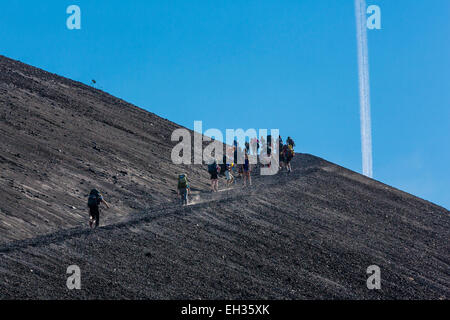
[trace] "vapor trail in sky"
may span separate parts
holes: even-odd
[[[359,80],[360,108],[361,137],[362,155],[362,162],[363,174],[369,177],[373,177],[372,152],[371,118],[370,105],[369,65],[368,60],[367,30],[366,21],[366,4],[365,0],[355,0],[356,27],[357,29],[357,44],[358,58]]]

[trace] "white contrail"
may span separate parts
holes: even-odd
[[[355,0],[355,7],[357,36],[358,58],[359,79],[360,109],[361,136],[363,174],[369,177],[373,178],[372,153],[371,119],[370,104],[369,66],[368,59],[367,30],[366,27],[366,4],[365,0]]]

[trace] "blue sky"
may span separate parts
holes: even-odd
[[[94,78],[103,90],[191,129],[195,120],[203,120],[203,128],[279,128],[283,137],[291,135],[297,142],[297,151],[314,154],[361,173],[361,160],[356,36],[353,0],[240,1],[116,1],[112,0],[34,1],[9,0],[0,6],[0,54],[85,83]],[[376,4],[381,8],[382,30],[368,30],[371,90],[374,178],[450,209],[450,171],[449,129],[450,111],[449,51],[450,1],[446,0],[367,0],[367,5]],[[68,30],[66,26],[66,8],[73,3],[81,8],[81,30]]]

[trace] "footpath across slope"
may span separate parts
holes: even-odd
[[[20,241],[0,250],[0,298],[103,299],[140,298],[151,299],[449,299],[449,259],[448,233],[450,222],[447,210],[312,156],[299,155],[294,162],[294,172],[290,175],[283,173],[273,177],[257,177],[253,189],[239,189],[217,195],[191,206],[174,208],[132,217],[128,220],[106,226],[93,232],[63,233],[20,246]],[[71,291],[66,288],[67,266],[77,264],[82,270],[82,290]],[[381,268],[382,290],[368,290],[366,268],[375,264]]]

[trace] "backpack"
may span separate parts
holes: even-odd
[[[290,143],[288,146],[288,151],[290,156],[292,157],[294,156],[294,152],[293,147]]]
[[[183,188],[187,188],[188,186],[187,176],[184,174],[180,175],[179,174],[178,187],[179,189]]]
[[[212,174],[213,173],[217,171],[217,165],[215,161],[213,163],[208,165],[208,172]]]
[[[100,202],[101,196],[99,192],[95,189],[94,189],[92,190],[91,191],[88,200],[88,207],[98,206]]]

